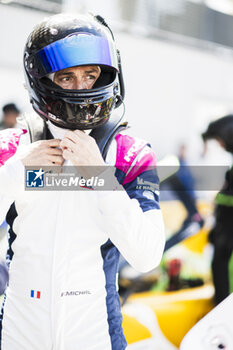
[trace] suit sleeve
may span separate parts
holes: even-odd
[[[165,240],[164,224],[162,214],[159,206],[158,177],[155,167],[145,167],[141,161],[140,169],[134,168],[122,187],[119,183],[121,175],[118,171],[118,182],[115,177],[117,191],[98,192],[99,200],[99,208],[103,216],[104,228],[108,233],[110,239],[127,261],[137,270],[141,272],[147,272],[158,266],[161,260],[164,248]],[[154,157],[153,152],[147,152],[147,165],[148,163],[148,157]]]
[[[0,224],[4,221],[6,215],[11,205],[15,200],[19,196],[23,194],[24,188],[24,167],[21,161],[15,156],[6,161],[5,164],[0,167]]]
[[[28,141],[27,137],[29,137],[26,129],[14,128],[10,129],[6,129],[0,132],[0,224],[4,221],[6,215],[11,205],[15,200],[21,194],[24,189],[24,167],[21,161],[17,158],[16,153],[19,143],[29,142]]]

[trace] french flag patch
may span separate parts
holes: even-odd
[[[41,296],[41,292],[39,291],[31,290],[31,298],[38,298],[38,300]]]

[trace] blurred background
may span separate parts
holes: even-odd
[[[26,40],[33,27],[44,18],[53,14],[64,12],[101,14],[114,32],[117,46],[121,53],[126,92],[125,102],[126,108],[125,116],[132,127],[132,133],[149,141],[159,161],[170,154],[177,155],[186,171],[186,165],[212,165],[217,167],[209,168],[204,178],[209,182],[209,175],[216,180],[218,167],[223,164],[219,185],[199,192],[190,191],[190,174],[179,170],[168,186],[163,181],[161,195],[161,206],[165,223],[167,239],[164,257],[158,269],[143,277],[133,270],[122,261],[120,272],[120,294],[122,299],[124,319],[123,326],[131,350],[173,350],[177,349],[187,331],[213,307],[214,292],[211,274],[211,263],[213,255],[213,248],[209,242],[209,233],[214,224],[214,197],[224,183],[224,174],[232,163],[232,154],[220,147],[216,140],[210,140],[204,153],[204,146],[201,136],[210,122],[233,112],[233,0],[0,0],[0,130],[3,106],[10,103],[10,110],[15,113],[32,111],[27,92],[24,87],[23,64],[23,51]],[[0,227],[0,258],[4,259],[7,244],[5,234],[7,227],[6,223]],[[198,167],[193,167],[197,174],[192,174],[196,180],[200,172]],[[230,234],[232,237],[232,211],[230,217]],[[232,259],[231,276],[233,276],[233,251],[231,246]],[[136,323],[135,318],[140,320],[141,327]],[[233,277],[230,285],[233,293]],[[140,309],[137,304],[137,297],[140,302]],[[144,340],[141,347],[138,342]]]
[[[0,106],[13,101],[23,111],[31,111],[28,95],[23,85],[24,78],[22,66],[24,45],[27,37],[33,27],[45,17],[52,14],[63,12],[93,13],[103,15],[115,33],[117,45],[121,52],[126,89],[126,116],[133,128],[134,133],[150,141],[158,157],[161,158],[168,153],[176,153],[181,142],[187,145],[189,157],[195,162],[202,150],[200,134],[211,120],[215,119],[233,110],[233,1],[229,0],[113,0],[109,1],[105,0],[0,0],[0,71],[1,81]],[[227,163],[229,158],[224,152],[223,158],[220,149],[216,148],[212,154],[213,162]]]

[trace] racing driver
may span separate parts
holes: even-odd
[[[160,262],[164,246],[164,228],[159,202],[158,180],[155,156],[147,142],[129,135],[121,121],[116,121],[113,111],[123,103],[124,87],[119,52],[116,48],[113,33],[102,17],[60,14],[46,19],[34,28],[27,40],[24,53],[25,80],[34,112],[20,121],[23,128],[3,130],[0,134],[0,222],[6,218],[9,225],[9,248],[7,254],[9,269],[9,284],[6,290],[1,316],[1,350],[124,350],[127,346],[122,327],[122,318],[116,280],[120,253],[137,271],[146,272],[156,267]],[[27,191],[25,185],[25,168],[42,169],[46,167],[70,165],[79,168],[83,179],[89,178],[91,166],[104,166],[103,177],[111,177],[112,190],[102,191],[95,187],[69,191]],[[114,173],[109,172],[110,167],[114,169]]]

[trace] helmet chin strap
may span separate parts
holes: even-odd
[[[95,140],[99,148],[104,160],[106,159],[107,153],[110,145],[115,136],[121,131],[128,128],[129,127],[127,122],[123,122],[122,120],[124,115],[124,110],[122,114],[123,115],[112,115],[107,123],[97,128],[93,129],[92,130],[90,134]]]

